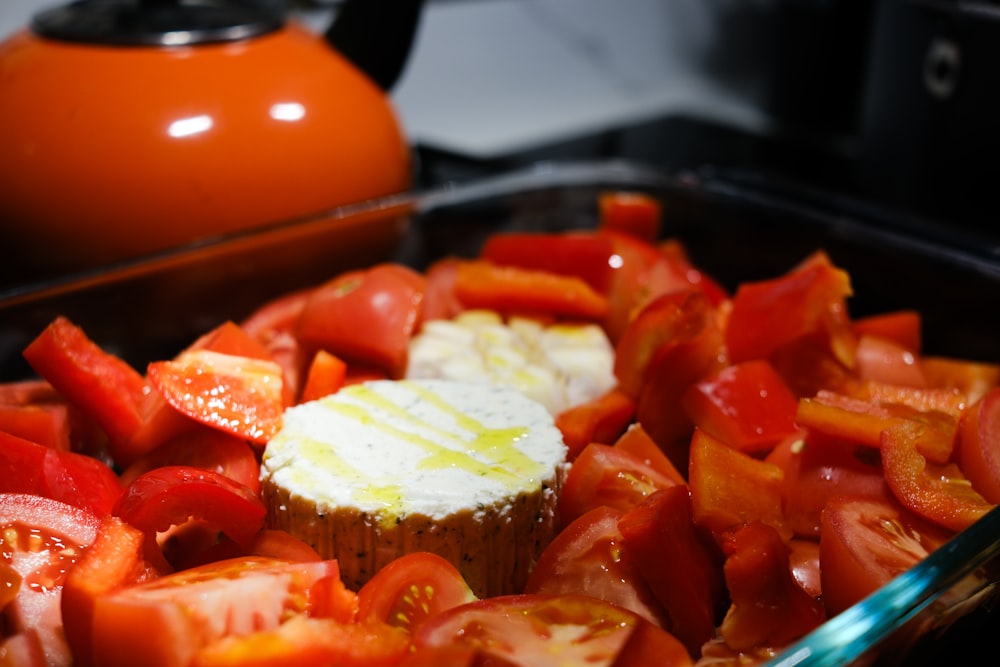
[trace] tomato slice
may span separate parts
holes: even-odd
[[[345,273],[315,289],[308,299],[298,320],[297,335],[303,346],[311,352],[322,348],[346,361],[374,365],[385,370],[391,377],[400,377],[405,372],[409,339],[420,321],[425,285],[424,276],[402,265],[386,263],[368,269]]]
[[[34,495],[0,493],[0,561],[19,575],[20,583],[15,599],[2,609],[6,622],[14,633],[32,632],[36,634],[48,665],[69,666],[72,659],[64,634],[60,607],[63,585],[67,574],[96,538],[101,521],[95,515],[68,504]]]
[[[715,636],[716,626],[726,598],[721,552],[708,536],[693,525],[688,487],[683,484],[655,493],[636,507],[623,514],[618,523],[623,539],[623,549],[636,563],[639,572],[666,611],[670,621],[668,630],[684,643],[692,657],[699,656],[703,644]]]
[[[82,508],[98,516],[109,513],[123,491],[121,482],[109,466],[95,458],[73,452],[56,450],[0,431],[0,493],[27,493],[42,496]]]
[[[643,459],[623,449],[599,443],[591,443],[580,452],[566,476],[559,500],[560,521],[567,523],[596,507],[607,506],[622,510],[630,509],[657,490],[673,486],[684,481],[649,464]]]
[[[611,507],[601,506],[587,512],[565,527],[543,551],[524,588],[525,593],[586,595],[612,603],[621,608],[630,610],[659,627],[669,627],[670,618],[645,581],[632,554],[624,548],[623,535],[618,525],[623,513]]]
[[[147,373],[153,387],[180,413],[205,425],[218,429],[262,446],[280,429],[284,405],[282,393],[282,368],[273,361],[226,354],[203,349],[181,353],[176,359],[154,362],[148,366]]]
[[[340,623],[328,618],[314,618],[304,615],[297,615],[275,628],[238,636],[228,636],[213,642],[198,651],[191,662],[191,667],[303,667],[393,667],[409,654],[410,648],[409,635],[401,629],[382,623]]]
[[[23,351],[24,357],[41,378],[47,381],[73,405],[77,406],[96,421],[107,435],[111,454],[116,461],[129,462],[133,456],[130,439],[143,423],[139,407],[149,390],[145,379],[122,359],[101,349],[82,329],[64,317],[57,317]]]
[[[412,633],[429,618],[458,605],[474,601],[476,597],[459,571],[451,562],[435,554],[427,552],[415,552],[395,559],[376,573],[358,592],[358,618],[362,621],[372,620],[400,627]]]
[[[537,667],[572,665],[605,666],[614,664],[615,659],[634,633],[641,632],[656,636],[658,644],[671,648],[662,654],[658,664],[668,667],[691,664],[690,658],[682,644],[665,631],[656,627],[630,611],[593,597],[573,595],[549,595],[533,594],[490,598],[453,608],[431,619],[420,628],[413,640],[419,653],[421,648],[456,644],[474,646],[487,655],[494,655],[519,665]]]
[[[328,604],[323,598],[330,590],[329,581],[340,579],[336,561],[292,562],[256,557],[240,557],[173,573],[147,582],[121,588],[97,597],[94,605],[92,642],[94,663],[106,667],[142,664],[149,667],[188,665],[200,649],[229,636],[247,636],[257,632],[273,630],[296,614],[308,614],[314,606]]]
[[[780,647],[818,627],[826,618],[826,611],[821,602],[798,585],[792,575],[789,547],[774,528],[759,522],[752,522],[729,536],[726,541],[725,581],[732,603],[718,631],[730,647],[739,650],[760,646]]]
[[[973,404],[962,420],[957,451],[957,460],[960,468],[976,490],[990,503],[1000,503],[1000,449],[997,445],[1000,441],[1000,387],[990,391]]]
[[[556,416],[555,424],[562,434],[564,441],[568,448],[567,459],[573,461],[587,444],[595,442],[609,444],[618,439],[633,420],[636,404],[634,399],[617,388],[613,388],[603,394],[585,403],[569,408]]]
[[[243,546],[249,545],[262,526],[266,510],[256,493],[216,472],[190,466],[168,466],[153,469],[137,477],[125,490],[114,509],[115,514],[147,534],[148,557],[154,558],[158,555],[154,550],[156,534],[193,520],[206,522]]]
[[[976,491],[955,463],[941,465],[929,462],[920,449],[935,447],[920,446],[923,440],[941,437],[938,431],[916,421],[907,420],[883,430],[880,452],[887,482],[895,497],[908,509],[946,528],[957,531],[966,528],[990,511],[994,506]]]
[[[906,510],[894,501],[864,496],[839,496],[831,499],[823,513],[820,537],[820,571],[824,604],[830,616],[836,615],[869,595],[893,578],[914,565],[945,542],[953,534]]]

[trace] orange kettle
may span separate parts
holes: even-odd
[[[410,147],[386,92],[402,69],[419,20],[419,0],[346,0],[326,34],[316,34],[264,0],[83,0],[35,14],[32,23],[0,44],[0,244],[28,273],[88,268],[266,224],[312,215],[342,204],[370,199],[408,189],[412,180]]]

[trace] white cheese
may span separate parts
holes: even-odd
[[[439,519],[470,508],[494,508],[519,494],[534,493],[553,479],[565,460],[566,448],[548,410],[515,389],[487,384],[436,380],[375,381],[343,388],[335,394],[285,410],[281,431],[270,440],[262,457],[262,478],[268,483],[314,503],[319,514],[347,506],[386,520],[417,514]]]
[[[496,312],[470,309],[451,320],[430,320],[411,341],[406,377],[412,379],[438,378],[490,384],[514,388],[543,405],[553,415],[602,395],[614,386],[614,349],[603,330],[595,324],[557,324],[546,326],[530,319],[513,317],[506,324]]]

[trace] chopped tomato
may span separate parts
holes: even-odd
[[[572,461],[585,446],[593,442],[604,443],[612,443],[621,435],[633,419],[635,412],[635,400],[616,387],[589,401],[570,408],[557,415],[555,422],[568,448],[567,459]]]
[[[260,467],[254,450],[248,442],[234,435],[200,425],[169,440],[138,460],[122,472],[121,480],[126,486],[144,473],[157,468],[180,465],[191,466],[213,471],[245,486],[256,494],[260,488]]]
[[[839,614],[927,556],[951,536],[950,532],[933,525],[901,507],[894,501],[864,496],[838,496],[830,501],[823,513],[820,537],[820,569],[824,604],[830,617]]]
[[[300,539],[283,530],[263,528],[255,536],[247,550],[248,554],[262,557],[301,562],[318,561],[322,559],[315,549]]]
[[[412,633],[426,620],[450,608],[475,600],[476,596],[456,567],[449,561],[435,554],[427,552],[415,552],[397,558],[378,571],[358,592],[358,619],[363,622],[375,621],[399,627]]]
[[[809,433],[789,438],[776,446],[764,460],[778,466],[783,471],[782,492],[787,524],[795,535],[815,539],[819,536],[822,511],[829,499],[837,495],[850,494],[891,497],[891,492],[887,486],[877,450],[814,433]]]
[[[658,601],[662,604],[670,621],[667,629],[684,643],[692,657],[698,657],[702,645],[713,637],[726,596],[722,565],[722,554],[709,537],[693,524],[689,492],[686,485],[678,485],[655,493],[634,508],[624,513],[617,524],[623,539],[623,551],[636,562],[638,570]]]
[[[244,319],[240,323],[241,328],[250,336],[268,348],[275,334],[295,332],[299,318],[312,292],[312,287],[284,294],[267,302],[260,306]]]
[[[874,380],[894,385],[910,387],[927,387],[927,381],[917,356],[912,351],[893,341],[866,334],[862,334],[858,339],[855,351],[855,369],[861,380]]]
[[[640,630],[643,624],[652,625],[636,614],[610,603],[589,596],[533,594],[496,597],[459,606],[440,614],[423,625],[415,638],[417,648],[459,644],[477,648],[487,655],[494,655],[524,667],[556,667],[569,664],[584,664],[599,667],[611,665],[634,633],[645,632],[657,637],[657,645],[671,648],[659,656],[659,664],[668,667],[686,666],[692,663],[682,644],[664,631],[654,626]],[[639,651],[634,645],[630,650]]]
[[[649,242],[655,241],[660,234],[662,211],[662,206],[659,200],[648,194],[640,192],[615,190],[603,192],[598,195],[598,208],[599,228],[606,230],[612,230],[629,234]]]
[[[641,623],[633,629],[625,643],[619,650],[611,667],[632,667],[638,665],[670,665],[674,667],[686,667],[693,666],[694,662],[682,654],[685,646],[671,633],[665,632],[661,629],[649,623]]]
[[[127,464],[137,455],[131,448],[131,438],[143,422],[138,408],[149,390],[145,378],[122,359],[101,349],[82,329],[64,317],[57,317],[23,350],[23,355],[35,371],[71,403],[93,418],[107,435],[111,455],[117,461]]]
[[[890,341],[913,353],[919,353],[922,348],[922,317],[919,312],[912,310],[899,310],[856,318],[853,322],[853,331],[858,337],[871,336]]]
[[[990,391],[974,403],[962,419],[957,450],[957,460],[959,466],[974,488],[979,493],[990,503],[1000,503],[1000,427],[1000,387]]]
[[[567,524],[591,509],[604,505],[623,510],[630,509],[657,490],[673,486],[683,481],[648,463],[643,459],[623,449],[599,443],[591,443],[584,448],[573,462],[565,479],[559,501],[560,519]]]
[[[803,590],[816,599],[821,599],[822,593],[820,562],[820,551],[818,539],[793,538],[787,543],[789,548],[789,563],[793,578]]]
[[[574,231],[558,233],[512,232],[492,235],[484,243],[480,253],[481,258],[500,266],[510,266],[553,273],[564,276],[574,276],[580,278],[596,291],[603,294],[607,292],[613,270],[614,243],[610,235]]]
[[[45,655],[45,664],[58,667],[70,665],[72,660],[64,634],[60,605],[63,586],[67,573],[95,540],[101,521],[92,514],[74,506],[38,496],[22,494],[0,494],[0,560],[20,576],[20,583],[14,600],[2,609],[6,625],[15,633],[34,632]]]
[[[74,667],[88,667],[95,664],[92,647],[93,617],[98,596],[135,584],[156,578],[160,574],[143,557],[144,533],[111,514],[102,520],[94,541],[74,567],[69,570],[63,586],[61,609],[66,639],[72,651]]]
[[[308,614],[316,605],[327,606],[322,594],[330,592],[330,580],[340,581],[336,561],[293,562],[255,557],[243,557],[213,563],[163,576],[147,582],[121,588],[98,596],[94,604],[92,642],[94,663],[106,667],[141,665],[148,667],[188,665],[201,650],[226,637],[243,637],[264,631],[273,631],[295,614]]]
[[[683,279],[692,287],[705,293],[711,303],[718,307],[728,301],[729,295],[725,288],[713,278],[694,265],[688,255],[685,247],[679,239],[667,239],[656,245],[660,255],[664,257],[675,274]]]
[[[772,526],[755,521],[735,532],[725,542],[726,558],[724,569],[726,584],[731,601],[730,608],[720,626],[720,634],[731,648],[742,650],[758,646],[781,646],[804,635],[818,626],[826,619],[825,609],[820,601],[797,584],[792,575],[788,545]]]
[[[410,652],[409,635],[401,629],[379,622],[339,623],[330,619],[296,615],[278,626],[244,635],[228,635],[198,650],[190,664],[191,667],[322,667],[394,667]]]
[[[611,507],[601,506],[589,511],[573,521],[558,534],[542,553],[524,589],[525,593],[586,595],[612,603],[621,608],[628,609],[658,626],[669,627],[670,618],[662,604],[657,600],[640,572],[637,560],[624,546],[624,538],[618,525],[623,513]]]
[[[937,524],[956,531],[964,529],[989,512],[995,506],[977,492],[955,464],[940,465],[930,462],[921,451],[921,440],[940,438],[939,432],[916,421],[908,420],[889,427],[882,434],[881,456],[887,482],[896,498],[907,508]]]
[[[852,294],[848,273],[835,267],[824,253],[816,253],[795,268],[776,278],[741,284],[735,293],[726,336],[726,344],[733,363],[756,358],[768,358],[778,349],[803,337],[818,337],[834,352],[834,356],[849,367],[853,365],[853,332],[846,317],[845,299]]]
[[[741,451],[751,453],[766,451],[782,440],[798,432],[795,420],[798,403],[796,398],[768,361],[761,359],[734,364],[698,381],[686,390],[682,399],[685,410],[695,426]]]
[[[0,405],[0,432],[8,433],[53,449],[67,451],[71,449],[71,428],[68,405],[58,403],[50,404],[39,403],[26,405]]]
[[[686,479],[659,447],[642,425],[636,422],[630,425],[626,430],[614,443],[615,448],[636,457],[647,465],[652,467],[668,478],[673,480],[678,484],[686,484]]]
[[[426,281],[422,275],[402,265],[385,262],[368,269],[345,273],[317,288],[309,297],[298,320],[297,335],[304,347],[312,352],[322,348],[346,361],[375,365],[393,377],[401,377],[406,368],[409,339],[419,325]]]
[[[193,350],[181,354],[173,360],[152,362],[148,368],[148,376],[153,387],[180,413],[196,421],[263,446],[280,428],[284,405],[282,394],[282,370],[275,362],[248,357],[230,355],[209,350]]]
[[[433,262],[425,272],[425,291],[421,315],[420,325],[429,320],[450,320],[459,314],[464,308],[455,295],[455,282],[457,274],[457,267],[461,260],[454,257],[447,257]]]
[[[308,369],[305,382],[298,400],[300,402],[308,402],[335,393],[344,386],[347,370],[347,364],[337,356],[321,349],[316,352]]]
[[[27,493],[41,496],[79,507],[98,516],[109,513],[121,494],[123,488],[118,478],[108,465],[92,457],[74,452],[55,450],[0,431],[0,493]]]
[[[562,318],[598,321],[605,317],[608,307],[607,299],[581,279],[548,272],[509,266],[500,266],[484,260],[461,261],[456,268],[455,293],[464,308],[482,308],[496,311],[505,315],[520,314],[526,315],[543,314]]]
[[[241,545],[249,545],[262,526],[265,512],[264,504],[253,491],[216,472],[190,466],[168,466],[153,469],[137,477],[125,490],[114,509],[115,514],[147,534],[147,556],[155,562],[155,535],[193,519],[206,522]]]
[[[698,429],[692,438],[689,474],[693,516],[696,524],[710,530],[720,545],[725,535],[755,521],[770,525],[779,530],[783,537],[790,537],[791,531],[786,522],[783,505],[783,471],[778,465],[757,459],[730,447]]]
[[[671,348],[696,339],[712,323],[712,309],[704,294],[696,290],[685,290],[668,293],[653,300],[633,317],[616,342],[614,372],[621,390],[632,397],[638,397],[650,373],[650,368],[656,358]]]

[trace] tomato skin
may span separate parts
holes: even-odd
[[[448,560],[429,552],[415,552],[395,559],[376,573],[358,592],[358,618],[362,621],[376,621],[399,627],[413,634],[425,620],[452,607],[474,601],[476,596],[455,566]]]
[[[808,633],[827,619],[823,604],[798,585],[792,575],[788,548],[784,540],[773,527],[759,522],[752,522],[727,537],[725,548],[727,553],[724,569],[726,584],[730,594],[731,605],[720,627],[720,633],[730,647],[742,651],[757,646],[781,646]]]
[[[137,454],[131,450],[130,439],[143,423],[138,406],[148,392],[148,386],[142,375],[121,359],[103,350],[79,327],[64,317],[56,317],[23,351],[23,356],[37,373],[71,403],[93,418],[107,435],[111,454],[115,460],[127,464]]]
[[[953,533],[934,525],[906,510],[894,501],[878,497],[848,496],[833,497],[823,511],[820,538],[820,573],[824,604],[830,617],[842,612],[924,558],[947,540]]]
[[[598,321],[604,318],[608,309],[608,299],[579,278],[541,271],[510,266],[501,266],[482,260],[465,260],[456,266],[455,295],[465,308],[481,308],[495,311],[505,315],[548,315],[560,318]]]
[[[650,466],[669,479],[673,480],[678,484],[686,484],[686,480],[682,474],[656,443],[640,423],[634,421],[614,443],[616,449],[638,459],[648,466]]]
[[[625,450],[599,443],[591,443],[585,447],[576,458],[565,478],[559,500],[560,520],[566,524],[596,507],[607,506],[622,510],[630,509],[657,490],[683,483],[683,478],[672,477]]]
[[[69,666],[71,659],[70,651],[63,633],[63,624],[60,606],[63,586],[67,573],[94,541],[100,527],[100,519],[91,513],[71,505],[43,497],[28,494],[0,493],[0,545],[6,562],[20,577],[21,581],[15,599],[3,609],[5,621],[14,632],[30,631],[36,634],[45,655],[46,665]]]
[[[216,472],[189,466],[167,466],[153,469],[139,476],[126,489],[114,508],[114,514],[146,533],[148,542],[154,539],[157,532],[165,531],[173,526],[183,524],[193,517],[207,522],[216,527],[240,545],[249,545],[262,526],[266,509],[256,493]]]
[[[928,383],[917,356],[910,350],[893,341],[863,333],[858,339],[855,351],[855,370],[862,380],[874,380],[900,386],[915,387],[927,387]]]
[[[957,451],[957,460],[958,464],[975,489],[989,502],[995,504],[1000,503],[1000,449],[997,445],[1000,440],[1000,387],[990,391],[972,405],[961,421]]]
[[[245,486],[255,493],[259,492],[260,486],[259,476],[260,471],[255,452],[248,442],[236,436],[200,425],[167,441],[135,462],[121,473],[121,482],[126,486],[142,474],[156,468],[178,465],[185,465],[211,470]]]
[[[880,451],[887,482],[894,495],[905,507],[939,525],[955,531],[963,530],[986,514],[995,506],[980,495],[969,483],[955,464],[938,465],[930,462],[921,451],[921,439],[942,437],[935,430],[915,421],[902,421],[883,430]]]
[[[692,519],[690,498],[687,485],[679,485],[655,493],[637,506],[623,514],[618,523],[623,539],[624,550],[634,559],[641,575],[664,608],[670,620],[668,628],[685,646],[692,657],[698,657],[703,644],[715,636],[716,627],[726,595],[721,552],[708,536],[695,527]]]
[[[604,601],[589,596],[525,594],[485,599],[450,609],[424,624],[413,640],[419,653],[422,648],[457,644],[474,647],[489,655],[495,655],[525,667],[553,667],[570,664],[610,665],[639,627],[644,624],[651,625],[649,631],[674,648],[660,664],[666,667],[691,664],[685,648],[665,632],[631,612]],[[552,626],[571,627],[566,633],[550,632]]]
[[[648,242],[653,242],[658,238],[661,226],[662,208],[660,201],[650,195],[640,192],[620,191],[616,190],[603,192],[598,195],[598,207],[599,227],[604,230],[612,230],[632,235]]]
[[[60,404],[0,405],[0,432],[5,432],[56,450],[67,451],[71,450],[71,428],[68,405]]]
[[[623,536],[618,524],[624,512],[607,506],[599,506],[587,512],[567,525],[543,551],[524,588],[526,594],[567,595],[584,595],[605,601],[632,612],[660,627],[669,627],[670,617],[644,580],[633,555],[624,548]]]
[[[778,442],[797,432],[795,417],[798,406],[796,398],[767,360],[752,360],[729,366],[695,383],[685,391],[682,401],[685,410],[695,426],[740,451],[752,453],[769,450]]]
[[[123,488],[118,478],[108,465],[89,456],[68,451],[58,451],[0,431],[0,493],[30,493],[50,498],[81,508],[98,516],[108,514],[121,495]]]
[[[819,336],[836,357],[849,366],[853,365],[853,333],[846,318],[845,298],[852,294],[849,278],[846,272],[836,268],[824,253],[816,253],[783,275],[771,279],[741,284],[734,294],[726,340],[731,360],[735,363],[756,358],[769,358],[778,348],[804,337]]]

